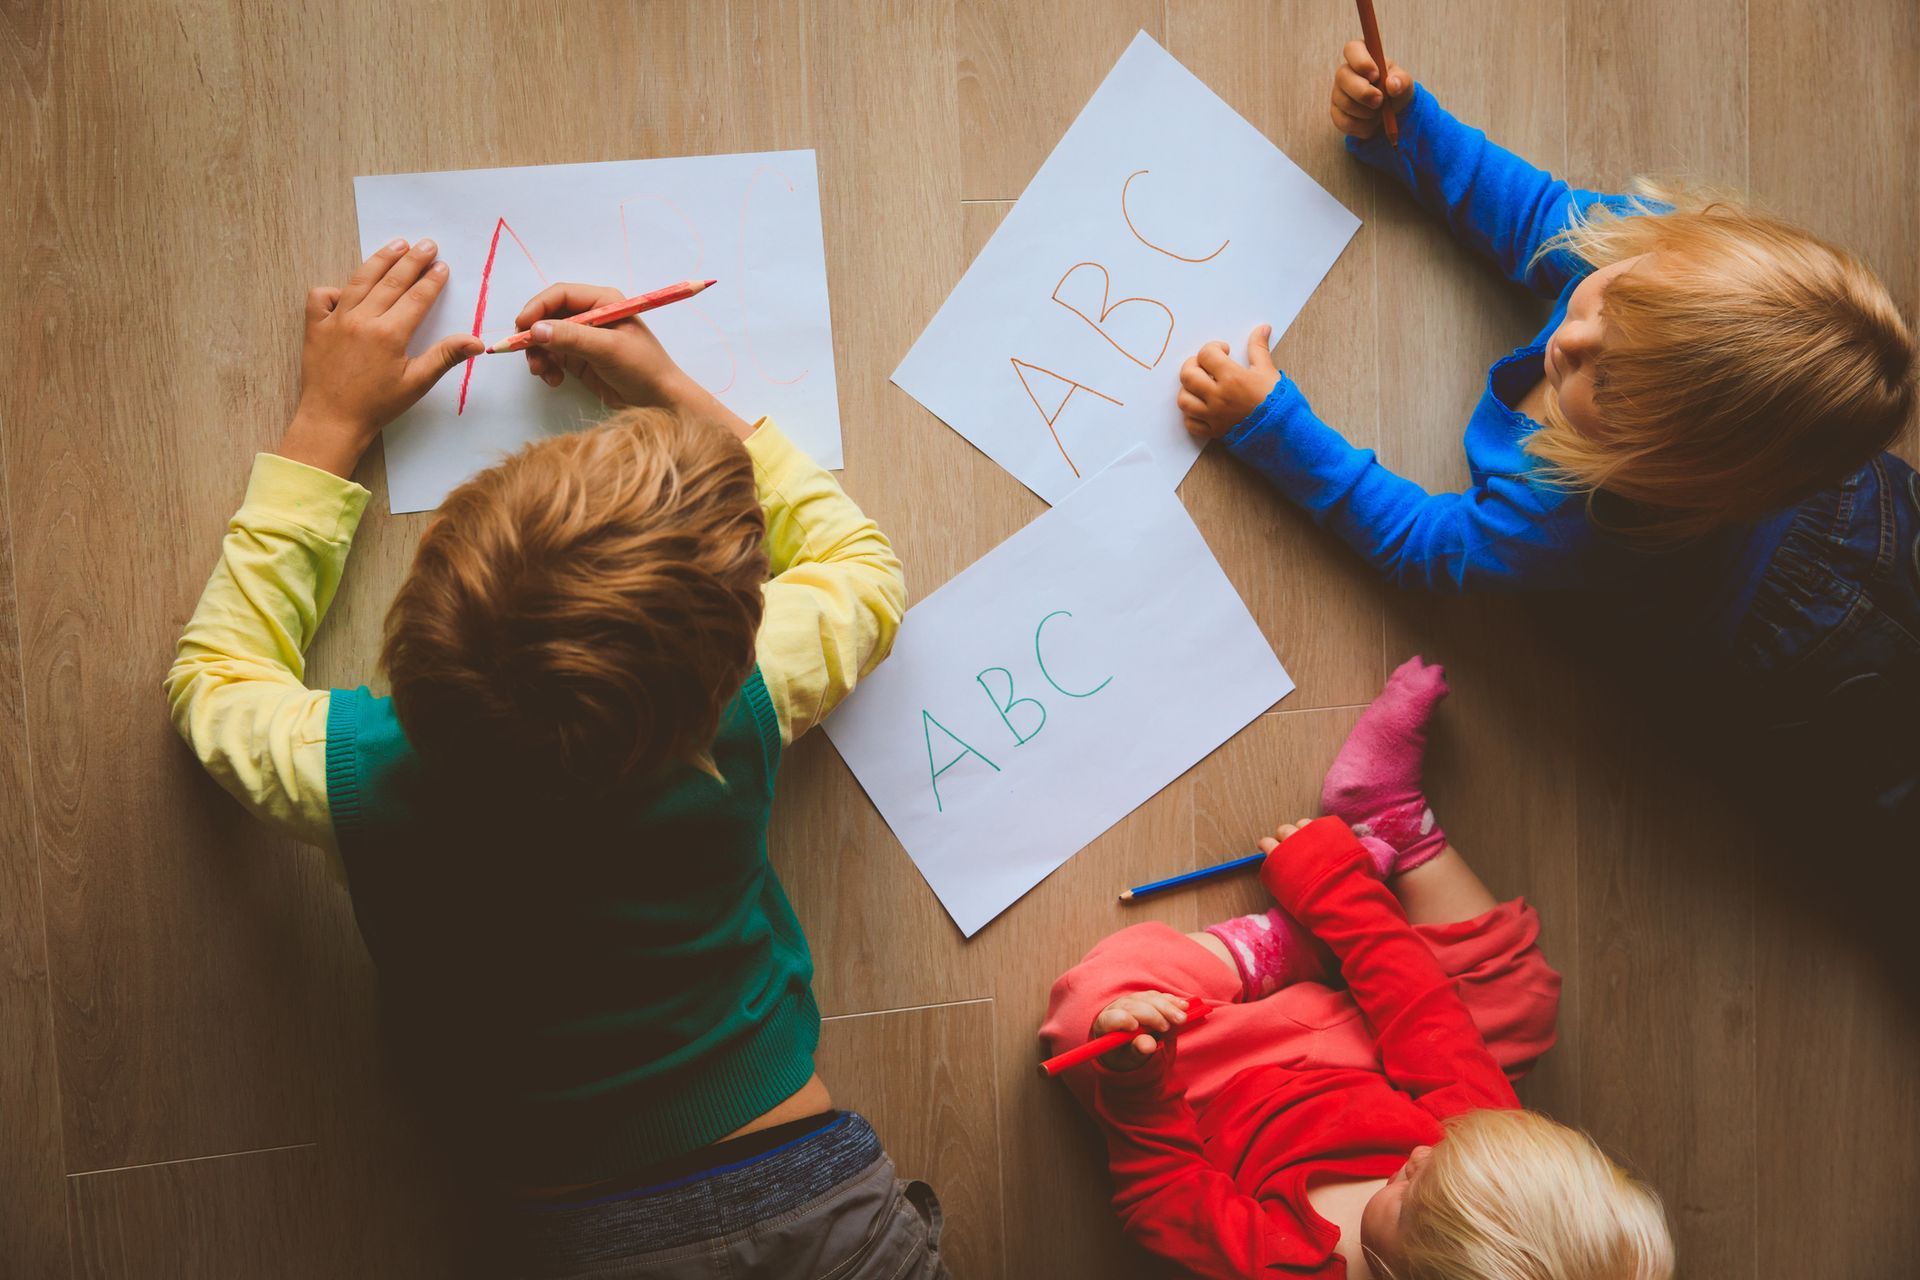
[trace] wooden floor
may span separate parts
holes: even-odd
[[[301,293],[355,261],[354,174],[797,147],[818,148],[850,489],[894,537],[923,596],[1037,513],[1037,500],[886,381],[889,373],[1137,27],[1150,31],[1363,219],[1363,228],[1287,337],[1280,358],[1329,420],[1431,486],[1464,481],[1458,431],[1489,361],[1531,331],[1538,307],[1504,288],[1340,149],[1324,113],[1331,63],[1356,22],[1344,0],[789,0],[520,5],[16,0],[0,7],[0,201],[0,726],[0,1270],[11,1276],[433,1276],[473,1274],[456,1205],[379,1067],[370,972],[343,898],[309,852],[261,834],[196,768],[169,728],[158,684],[256,452],[274,442],[294,402]],[[1818,911],[1746,822],[1721,810],[1598,680],[1500,601],[1442,602],[1395,596],[1225,457],[1208,454],[1182,496],[1300,689],[964,944],[824,738],[794,749],[781,781],[775,855],[815,946],[826,1026],[821,1067],[841,1103],[868,1111],[904,1169],[937,1184],[959,1277],[1149,1275],[1112,1227],[1097,1142],[1064,1095],[1034,1078],[1034,1034],[1049,981],[1124,916],[1115,887],[1230,852],[1313,803],[1320,771],[1389,668],[1415,650],[1447,663],[1457,694],[1442,713],[1434,794],[1451,833],[1497,891],[1534,900],[1567,983],[1560,1046],[1526,1087],[1529,1102],[1590,1130],[1666,1196],[1689,1276],[1900,1276],[1920,1257],[1920,1001],[1890,981],[1842,915]],[[1584,185],[1673,172],[1740,189],[1854,247],[1920,312],[1918,10],[1912,0],[1381,0],[1388,45],[1455,112]],[[324,685],[369,678],[379,621],[423,518],[388,517],[378,453],[360,476],[377,494],[309,676]],[[1185,928],[1254,902],[1246,883],[1173,899],[1153,912]],[[1831,877],[1858,865],[1850,849],[1800,854]]]

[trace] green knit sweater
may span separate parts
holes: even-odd
[[[781,746],[775,713],[757,669],[730,705],[711,751],[725,783],[686,766],[617,812],[584,813],[522,797],[477,794],[460,780],[429,776],[410,746],[389,701],[360,689],[334,692],[327,728],[327,791],[359,927],[379,972],[388,1039],[400,1067],[444,1138],[470,1167],[519,1184],[591,1183],[716,1141],[797,1091],[811,1077],[819,1030],[807,944],[766,855],[766,831]]]

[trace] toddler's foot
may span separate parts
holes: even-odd
[[[1324,779],[1322,809],[1354,826],[1357,834],[1384,842],[1395,854],[1386,874],[1397,874],[1424,863],[1445,848],[1446,837],[1424,795],[1422,781],[1427,723],[1437,702],[1448,693],[1442,667],[1414,656],[1394,671],[1385,688],[1362,715]],[[1371,847],[1377,866],[1382,860]]]
[[[1207,927],[1206,932],[1221,940],[1230,954],[1242,980],[1241,1001],[1260,999],[1293,982],[1321,980],[1335,970],[1335,961],[1328,948],[1289,915],[1276,907],[1261,913],[1226,920]]]

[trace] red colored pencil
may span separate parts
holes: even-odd
[[[568,317],[557,317],[572,323],[586,325],[604,325],[673,303],[692,298],[718,281],[710,279],[703,282],[688,280]],[[501,353],[521,350],[532,343],[531,330],[519,332],[488,348],[488,353]]]
[[[1048,1077],[1056,1076],[1061,1072],[1128,1044],[1140,1031],[1112,1031],[1046,1060],[1040,1064],[1041,1075]],[[1191,998],[1186,1011],[1188,1019],[1174,1029],[1183,1031],[1205,1020],[1212,1006],[1201,998]]]
[[[1379,72],[1379,87],[1383,93],[1382,116],[1383,129],[1391,145],[1397,148],[1398,132],[1396,113],[1386,101],[1387,64],[1372,0],[1357,0],[1358,11],[1365,45]]]

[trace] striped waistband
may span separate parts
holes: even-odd
[[[536,1272],[575,1270],[599,1262],[688,1245],[728,1235],[803,1206],[867,1170],[886,1154],[877,1136],[863,1116],[847,1111],[815,1131],[743,1161],[691,1174],[666,1183],[578,1202],[514,1203],[510,1209],[514,1251],[521,1266]]]

